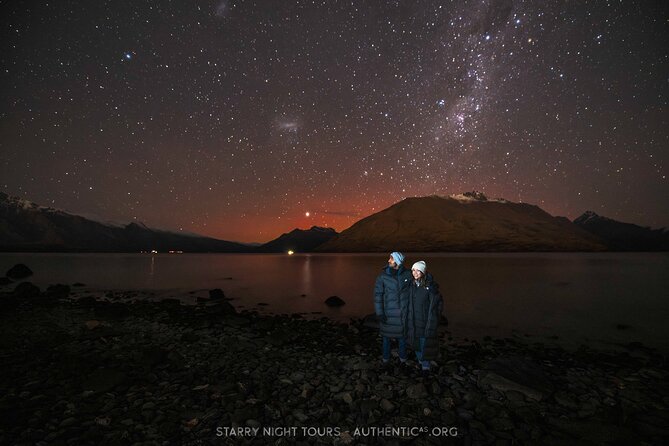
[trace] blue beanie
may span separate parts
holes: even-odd
[[[398,265],[401,265],[403,263],[404,259],[404,255],[400,252],[392,252],[390,255]]]

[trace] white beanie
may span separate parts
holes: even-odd
[[[412,267],[412,270],[417,270],[425,274],[426,269],[427,267],[425,262],[423,261],[419,261],[415,263],[414,263]]]

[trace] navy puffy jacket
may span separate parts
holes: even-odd
[[[439,344],[438,331],[439,320],[442,315],[443,309],[443,299],[438,285],[434,280],[430,273],[427,273],[425,282],[423,286],[417,286],[412,278],[411,282],[407,316],[407,335],[409,343],[416,351],[423,351],[423,360],[435,360],[439,355]],[[421,347],[420,339],[424,338],[424,343]]]
[[[375,313],[379,319],[380,334],[383,336],[397,338],[406,336],[407,332],[406,321],[408,308],[409,290],[411,284],[412,278],[410,271],[401,266],[398,270],[394,270],[390,266],[386,266],[381,274],[377,277],[374,292]]]

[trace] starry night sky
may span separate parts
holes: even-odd
[[[480,190],[487,195],[536,204],[552,214],[575,218],[587,209],[620,220],[656,227],[669,226],[668,142],[669,6],[665,1],[288,1],[217,1],[109,2],[3,2],[1,10],[0,190],[41,204],[108,221],[142,221],[149,226],[200,233],[228,240],[264,242],[294,228],[325,224],[341,231],[359,219],[407,197]]]

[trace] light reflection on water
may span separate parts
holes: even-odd
[[[519,334],[554,335],[577,341],[629,342],[634,339],[669,351],[669,329],[665,323],[669,314],[669,253],[485,253],[407,254],[407,266],[423,258],[441,286],[452,333],[461,336],[507,336],[514,330]],[[4,272],[16,263],[26,263],[35,273],[29,280],[43,288],[49,284],[84,282],[87,289],[126,290],[155,290],[161,295],[206,295],[209,288],[221,288],[236,306],[267,312],[285,313],[302,312],[344,320],[373,312],[373,285],[388,257],[383,254],[157,254],[29,254],[1,253],[0,271]],[[322,303],[333,294],[346,300],[346,306],[330,309]],[[258,302],[268,303],[266,307],[257,307]]]

